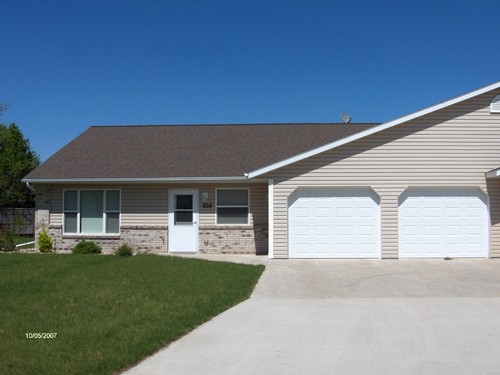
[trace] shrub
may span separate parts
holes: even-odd
[[[52,252],[53,248],[53,241],[46,231],[45,226],[46,225],[42,224],[42,230],[39,234],[38,239],[38,243],[39,251],[43,253],[47,253]]]
[[[102,248],[93,242],[91,241],[90,241],[83,240],[78,243],[77,243],[73,249],[73,254],[100,254],[102,250]]]
[[[124,244],[122,245],[116,249],[115,254],[121,256],[132,256],[133,254],[133,250],[131,246],[127,244]]]
[[[0,228],[0,251],[9,252],[15,251],[16,249],[17,242],[17,238],[15,234],[10,230],[5,227],[6,228]]]

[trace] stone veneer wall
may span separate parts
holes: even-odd
[[[48,225],[48,232],[54,240],[54,248],[56,252],[69,253],[77,243],[83,239],[91,240],[102,247],[103,253],[112,254],[116,248],[125,243],[133,247],[134,251],[138,253],[151,253],[160,254],[168,252],[168,228],[155,226],[122,226],[120,235],[113,236],[108,235],[96,236],[88,236],[80,234],[71,234],[62,235],[62,226]],[[265,255],[268,251],[268,229],[264,226],[249,227],[231,226],[224,227],[216,226],[200,227],[199,236],[199,253],[226,254],[250,254]]]
[[[206,226],[200,227],[199,234],[199,253],[206,253],[229,254],[251,254],[264,255],[268,253],[268,230],[267,226],[258,225],[252,226],[222,226]]]
[[[54,238],[54,249],[58,252],[69,253],[77,243],[83,239],[91,240],[102,247],[103,253],[109,254],[114,252],[117,248],[123,244],[128,244],[133,248],[135,253],[154,253],[159,254],[167,252],[167,227],[151,226],[122,226],[120,235],[116,235],[88,236],[80,234],[70,234],[62,235],[62,226],[49,226],[49,234]]]
[[[50,187],[42,185],[36,187],[35,194],[35,248],[38,252],[38,238],[39,234],[42,229],[42,225],[45,225],[46,230],[50,233],[49,223],[50,217],[49,213],[50,201]]]
[[[168,230],[168,226],[121,226],[122,242],[131,245],[135,251],[142,253],[157,253],[155,254],[167,253]]]

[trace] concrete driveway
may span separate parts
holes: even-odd
[[[409,374],[500,374],[500,260],[271,260],[250,299],[218,316],[125,373],[127,374]]]

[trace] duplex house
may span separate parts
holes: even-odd
[[[500,81],[493,84],[383,124],[251,124],[217,125],[105,126],[92,126],[25,177],[24,181],[35,187],[37,234],[43,223],[54,240],[56,251],[68,251],[81,239],[91,239],[109,252],[125,242],[142,252],[167,253],[183,252],[264,254],[272,258],[401,258],[500,257]]]

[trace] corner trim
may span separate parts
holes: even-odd
[[[274,204],[274,183],[273,179],[268,179],[268,258],[273,260],[274,256],[274,214],[273,210]]]

